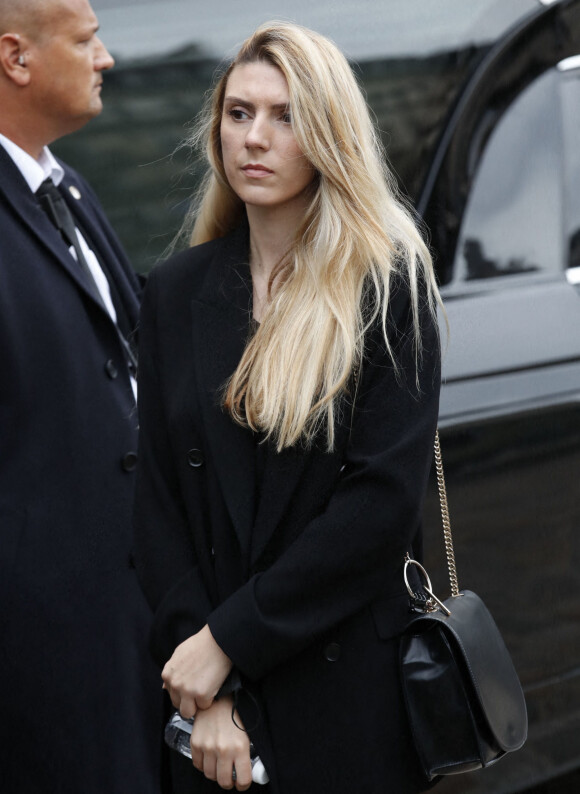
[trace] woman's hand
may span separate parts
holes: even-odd
[[[162,671],[163,686],[169,693],[172,703],[184,718],[195,717],[199,709],[207,709],[211,706],[216,695],[232,668],[232,662],[215,641],[207,624],[201,631],[186,640],[178,646]]]
[[[252,772],[250,760],[250,742],[236,711],[235,714],[236,725],[232,719],[233,703],[232,696],[224,696],[217,700],[206,710],[197,712],[190,741],[193,765],[209,779],[216,782],[224,789],[248,790],[252,782]],[[235,768],[235,782],[232,776]]]

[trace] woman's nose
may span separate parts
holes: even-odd
[[[270,145],[270,137],[266,120],[255,117],[246,135],[246,148],[253,148],[268,149]]]

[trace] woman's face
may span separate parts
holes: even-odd
[[[246,205],[267,208],[287,208],[291,210],[304,203],[304,191],[314,178],[315,170],[299,149],[292,130],[287,80],[278,68],[266,62],[254,62],[235,66],[227,81],[221,123],[221,141],[223,162],[229,185]]]

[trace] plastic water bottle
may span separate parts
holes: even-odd
[[[194,721],[193,718],[189,719],[184,719],[177,710],[167,723],[164,734],[166,744],[174,750],[191,759],[190,738]],[[258,784],[265,784],[269,782],[269,778],[266,770],[258,755],[253,755],[254,750],[253,745],[250,745],[251,762],[252,770],[252,781]],[[234,780],[235,778],[235,768],[234,770]]]

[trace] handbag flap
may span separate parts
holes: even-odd
[[[451,613],[448,617],[439,610],[415,617],[408,628],[413,634],[420,625],[438,623],[445,632],[452,645],[459,650],[488,724],[500,748],[507,752],[519,749],[525,742],[527,735],[527,711],[522,688],[508,651],[493,618],[483,602],[475,593],[465,590],[460,596],[448,599],[444,603]]]

